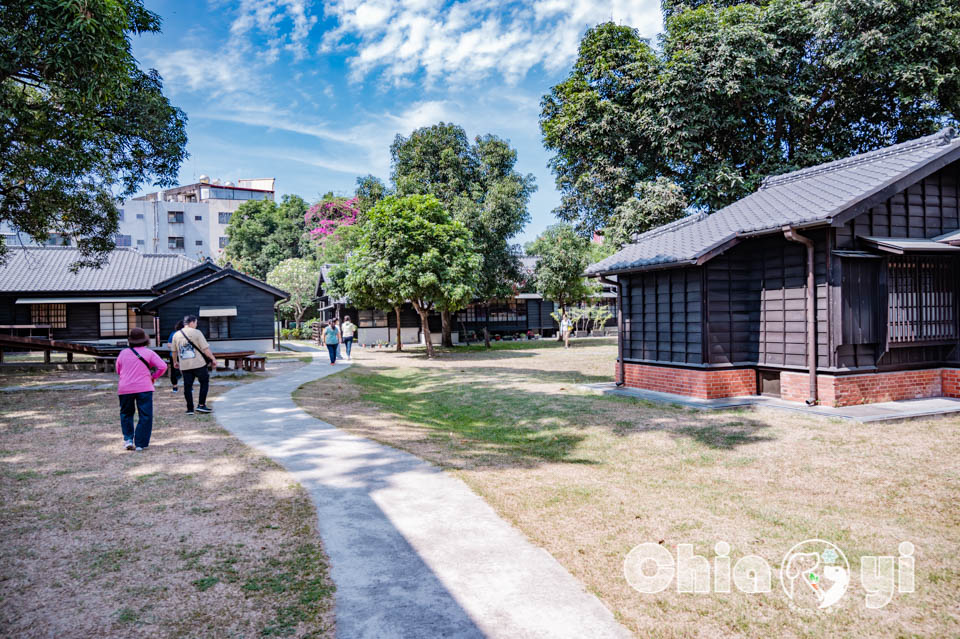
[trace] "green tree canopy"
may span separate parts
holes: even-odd
[[[611,225],[604,230],[604,243],[617,249],[630,242],[635,235],[683,217],[687,209],[687,201],[681,189],[664,177],[659,177],[655,180],[638,184],[637,194],[631,197],[617,208]]]
[[[291,311],[297,324],[301,323],[303,316],[316,301],[317,270],[311,261],[301,258],[288,258],[276,265],[268,274],[266,278],[267,283],[288,293],[291,297],[280,304],[280,308]]]
[[[382,300],[386,303],[409,299],[420,316],[428,357],[434,356],[427,315],[434,309],[466,304],[472,297],[481,260],[475,250],[469,230],[460,222],[453,220],[437,198],[429,195],[389,196],[366,213],[355,250],[348,257],[346,284],[347,294],[354,300]],[[386,283],[373,292],[370,287],[371,278]]]
[[[528,245],[527,251],[539,258],[534,271],[534,284],[536,291],[546,299],[554,301],[560,308],[564,308],[593,296],[596,292],[596,288],[582,276],[589,263],[591,252],[590,242],[576,233],[569,224],[557,224],[549,227],[534,241]]]
[[[163,96],[161,80],[156,71],[141,70],[131,52],[131,35],[160,32],[160,19],[138,0],[90,0],[83,2],[21,0],[0,4],[0,220],[42,242],[52,231],[75,238],[83,256],[76,266],[101,264],[113,246],[118,221],[117,198],[129,197],[153,176],[157,185],[173,185],[186,152],[185,115]],[[0,260],[7,251],[0,237]]]
[[[471,142],[462,127],[442,122],[415,130],[410,137],[397,136],[391,148],[393,167],[392,177],[399,195],[430,194],[438,198],[452,215],[469,229],[482,261],[474,297],[484,300],[508,296],[522,278],[516,249],[509,244],[530,220],[528,206],[531,195],[537,190],[533,175],[523,175],[516,170],[517,153],[508,142],[493,135],[478,136]],[[441,308],[444,313],[444,344],[451,344],[449,314],[460,307]]]
[[[285,195],[280,203],[268,200],[253,200],[243,203],[234,213],[226,230],[229,241],[224,254],[238,269],[263,280],[270,271],[285,259],[313,255],[303,222],[308,208],[304,199],[294,195]]]
[[[555,213],[585,234],[612,224],[619,206],[640,195],[641,185],[662,176],[679,185],[691,206],[711,211],[754,191],[763,177],[863,152],[933,132],[960,117],[960,6],[953,0],[772,0],[758,4],[669,3],[659,49],[654,49],[631,28],[607,22],[586,32],[572,74],[542,99],[541,128],[563,200]]]

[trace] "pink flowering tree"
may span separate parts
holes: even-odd
[[[336,199],[320,202],[310,207],[304,217],[305,223],[311,238],[322,243],[338,229],[343,226],[351,226],[356,223],[359,214],[358,201],[356,197],[349,199]]]

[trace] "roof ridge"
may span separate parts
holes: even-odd
[[[951,143],[956,136],[956,131],[951,127],[947,127],[934,134],[856,155],[828,162],[787,173],[764,178],[759,190],[764,190],[768,188],[801,180],[812,176],[836,171],[871,162],[916,149],[936,145],[945,145]]]

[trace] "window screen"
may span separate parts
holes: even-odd
[[[127,303],[111,303],[100,303],[100,336],[112,336],[123,337],[127,335],[128,325]]]
[[[66,313],[66,304],[35,304],[30,306],[31,312],[31,320],[33,324],[47,324],[54,328],[67,328]]]

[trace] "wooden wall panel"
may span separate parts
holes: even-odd
[[[702,297],[701,282],[702,276],[700,268],[679,268],[627,276],[623,277],[624,348],[625,357],[629,359],[696,364],[702,363]]]

